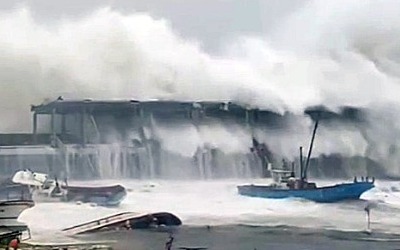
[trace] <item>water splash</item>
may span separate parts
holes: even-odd
[[[61,95],[67,98],[102,98],[107,99],[134,98],[144,100],[153,98],[183,100],[230,100],[244,105],[265,108],[281,114],[287,111],[298,115],[300,120],[304,120],[302,113],[307,106],[323,104],[334,111],[345,104],[365,108],[372,119],[361,131],[354,130],[343,136],[347,126],[332,127],[321,136],[319,148],[325,153],[341,153],[368,156],[383,162],[396,173],[395,168],[400,159],[396,146],[400,140],[400,131],[397,119],[395,114],[388,114],[387,109],[398,108],[399,76],[398,70],[400,46],[395,42],[400,32],[399,3],[395,1],[332,1],[325,2],[310,1],[306,6],[275,27],[275,31],[263,37],[241,37],[223,47],[227,49],[218,56],[204,52],[198,42],[190,41],[176,34],[167,20],[153,18],[145,13],[123,14],[108,8],[100,9],[82,18],[57,20],[50,27],[35,21],[29,9],[22,8],[0,13],[0,48],[1,78],[0,111],[4,122],[0,126],[3,131],[27,131],[30,127],[28,108],[30,104]],[[294,157],[297,147],[292,140],[279,137],[303,139],[309,128],[300,129],[267,133],[264,137],[280,155]],[[166,136],[163,143],[167,147],[172,144]],[[374,124],[384,118],[386,122],[378,126]],[[191,152],[196,149],[193,145],[185,148]],[[212,137],[207,143],[215,143]],[[389,154],[391,161],[386,160]]]

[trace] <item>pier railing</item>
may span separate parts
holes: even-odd
[[[19,134],[0,134],[0,146],[14,146],[35,145],[49,145],[51,142],[51,134],[38,134],[36,135],[36,139],[35,141],[34,136],[35,135],[31,134],[17,133]]]
[[[32,199],[32,195],[28,187],[28,186],[17,184],[10,184],[0,189],[0,202],[11,201],[19,201],[17,200],[26,201],[31,201]]]

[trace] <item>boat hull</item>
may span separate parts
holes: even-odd
[[[174,227],[182,225],[182,221],[178,217],[173,214],[167,212],[149,213],[144,213],[124,212],[122,213],[115,214],[99,219],[98,219],[63,229],[62,231],[69,235],[73,235],[96,232],[114,230],[120,230],[145,229],[161,227]]]
[[[123,186],[119,185],[114,186],[98,187],[91,187],[69,186],[62,186],[62,189],[66,190],[66,194],[65,199],[67,201],[78,201],[86,203],[94,203],[100,206],[118,206],[125,198],[127,194],[126,190]]]
[[[311,189],[278,189],[267,186],[257,185],[246,185],[238,186],[238,191],[240,195],[254,197],[274,199],[297,198],[305,199],[317,202],[326,203],[338,202],[345,200],[355,200],[360,198],[361,194],[368,190],[373,188],[374,184],[370,182],[358,182],[353,183],[349,183],[339,184],[333,186],[329,186]]]
[[[32,200],[32,196],[29,187],[25,185],[12,183],[7,183],[0,185],[0,200],[1,202],[6,201],[20,201],[18,200],[26,201],[30,201]]]
[[[43,202],[47,203],[56,202],[72,202],[93,203],[99,206],[118,206],[125,198],[127,194],[126,190],[123,186],[119,185],[114,185],[116,186],[100,187],[71,186],[61,186],[61,193],[53,192],[54,188],[53,186],[50,190],[44,190],[40,187],[32,187],[31,191],[34,202]]]
[[[27,201],[21,200],[17,200],[13,201],[4,201],[0,202],[0,226],[3,226],[9,228],[16,227],[20,227],[24,225],[18,221],[18,218],[23,211],[34,206],[34,202],[33,201],[25,200]]]
[[[0,227],[5,227],[9,229],[14,228],[22,228],[27,227],[22,223],[18,222],[18,218],[23,211],[34,206],[34,203],[28,186],[13,183],[7,180],[0,184]]]

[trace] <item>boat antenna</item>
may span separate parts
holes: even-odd
[[[303,175],[302,174],[303,179],[307,179],[307,171],[309,164],[312,151],[313,145],[315,138],[315,136],[319,121],[319,117],[317,117],[314,128],[311,140],[310,147],[308,153],[307,159],[306,162],[306,166],[305,164]]]
[[[291,176],[291,177],[295,177],[295,162],[292,162]]]

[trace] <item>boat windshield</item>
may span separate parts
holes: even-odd
[[[44,183],[42,188],[45,189],[50,189],[50,187],[54,186],[54,181],[46,180]]]

